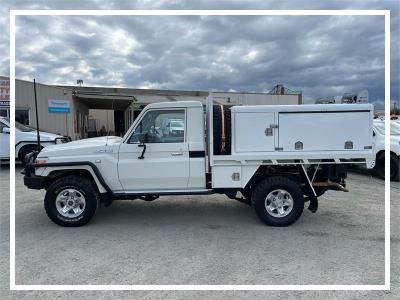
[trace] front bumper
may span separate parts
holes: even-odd
[[[35,189],[39,190],[45,187],[46,179],[47,177],[35,175],[35,161],[38,152],[34,151],[26,155],[25,160],[25,167],[22,173],[24,174],[24,184],[27,188],[31,189]]]
[[[45,187],[46,177],[33,175],[28,175],[30,176],[25,175],[24,178],[24,184],[27,188],[31,189],[35,189],[39,190]]]

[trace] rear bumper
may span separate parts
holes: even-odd
[[[29,176],[25,175],[24,178],[24,185],[30,189],[35,189],[39,190],[45,187],[45,182],[47,177],[41,176],[31,175]]]

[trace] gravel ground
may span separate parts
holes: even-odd
[[[135,201],[117,201],[109,208],[101,208],[89,225],[79,228],[62,228],[52,223],[45,214],[43,207],[44,192],[25,189],[17,167],[16,184],[16,284],[384,284],[384,186],[382,181],[365,174],[350,173],[348,180],[349,193],[331,191],[321,197],[319,210],[315,215],[306,210],[298,222],[287,228],[267,227],[259,221],[250,207],[222,196],[196,196],[164,197],[153,202]],[[196,299],[208,298],[217,299],[250,297],[329,298],[400,297],[399,289],[399,197],[400,183],[392,183],[391,226],[392,291],[360,292],[196,292],[47,292],[35,291],[25,292],[9,291],[9,167],[0,168],[1,222],[1,250],[0,263],[3,270],[0,274],[2,299],[15,298],[93,298],[104,299],[112,297],[125,298],[159,298],[182,299],[190,297]]]

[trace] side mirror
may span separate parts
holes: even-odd
[[[3,126],[2,133],[9,134],[10,134],[10,128],[8,127],[4,127]]]

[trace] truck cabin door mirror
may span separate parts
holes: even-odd
[[[10,134],[10,128],[8,127],[4,127],[3,126],[2,133],[9,134]]]
[[[142,147],[143,149],[141,155],[137,158],[140,159],[144,159],[144,155],[146,151],[146,144],[144,143],[148,142],[148,134],[146,133],[144,133],[139,136],[139,143],[138,147]]]

